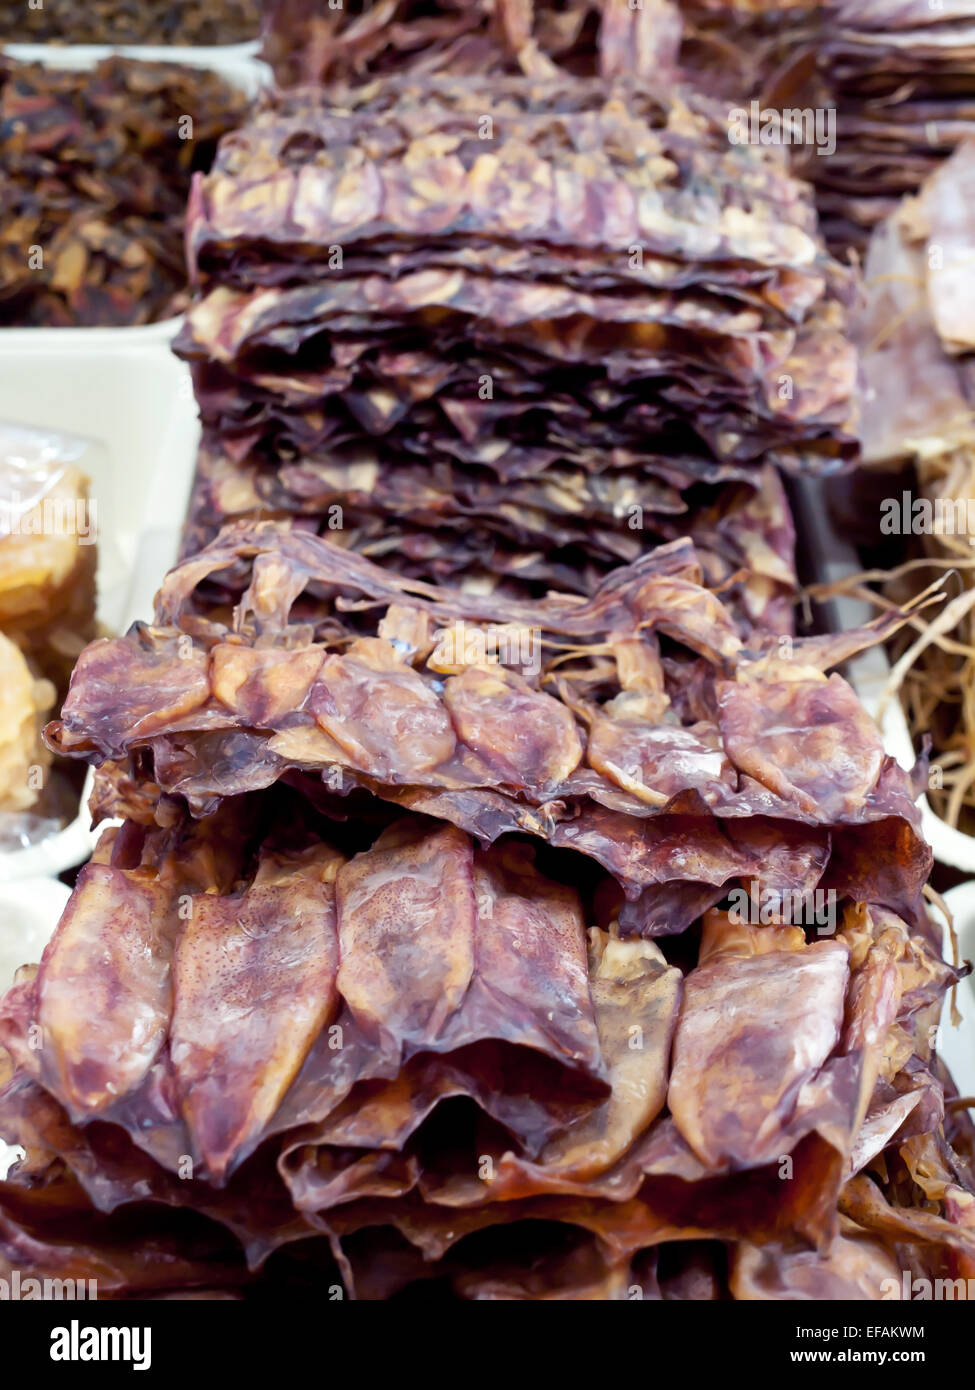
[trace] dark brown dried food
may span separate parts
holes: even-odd
[[[228,520],[290,518],[301,529],[314,529],[408,577],[528,597],[554,590],[590,594],[610,568],[637,560],[649,545],[693,535],[708,585],[719,590],[743,626],[785,633],[792,631],[792,604],[796,589],[793,523],[782,486],[773,468],[749,472],[749,482],[690,486],[668,460],[660,460],[661,480],[644,467],[593,474],[556,463],[536,475],[500,481],[489,469],[405,459],[393,468],[384,450],[370,457],[357,446],[348,463],[314,455],[274,468],[248,459],[237,462],[210,446],[201,450],[182,548],[187,558],[209,544]],[[669,473],[684,490],[683,494],[666,478]]]
[[[260,25],[261,0],[211,0],[203,7],[195,0],[87,0],[83,5],[56,2],[32,7],[23,0],[2,0],[0,7],[0,39],[16,43],[85,44],[220,45],[241,43],[257,38]]]
[[[719,474],[762,456],[792,470],[835,469],[853,454],[855,361],[843,331],[849,281],[818,245],[809,194],[786,173],[781,152],[728,143],[725,113],[695,93],[648,86],[531,83],[503,78],[492,84],[402,81],[348,92],[337,107],[309,89],[287,94],[222,144],[213,172],[194,188],[187,239],[199,293],[178,346],[192,364],[204,421],[234,455],[327,452],[380,434],[408,454],[456,457],[506,472],[538,470],[562,458],[585,469],[634,466],[646,455],[698,457]]]
[[[178,313],[184,304],[183,215],[192,172],[207,166],[217,139],[240,123],[248,104],[243,95],[218,75],[200,69],[111,58],[89,72],[18,63],[0,56],[0,325],[134,325]]]

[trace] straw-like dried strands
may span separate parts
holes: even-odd
[[[899,688],[916,737],[932,736],[937,773],[928,792],[935,807],[953,827],[967,822],[975,802],[975,641],[972,612],[975,571],[971,542],[975,512],[975,403],[967,319],[975,294],[975,263],[967,249],[965,192],[975,169],[975,143],[964,144],[946,165],[874,235],[866,263],[867,303],[858,326],[869,396],[863,418],[865,460],[876,469],[914,460],[920,495],[891,498],[896,532],[908,537],[909,552],[922,549],[930,559],[902,567],[890,582],[893,601],[902,602],[926,570],[952,568],[956,574],[951,602],[910,642],[898,641],[889,691]]]

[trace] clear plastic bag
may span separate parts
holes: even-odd
[[[62,690],[79,651],[95,634],[95,575],[97,540],[97,501],[89,496],[89,483],[82,466],[90,444],[82,438],[0,422],[0,629],[13,639],[40,673]]]
[[[68,772],[55,766],[40,734],[64,692],[73,664],[84,645],[95,636],[97,511],[83,466],[92,444],[80,437],[0,422],[0,854],[8,854],[39,843],[60,831],[77,811],[77,791]]]

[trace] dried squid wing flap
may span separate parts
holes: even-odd
[[[308,574],[294,558],[269,550],[254,556],[250,584],[241,599],[234,617],[239,628],[247,619],[259,635],[265,632],[274,633],[286,625],[293,604],[307,583]]]
[[[919,1089],[901,1094],[892,1091],[890,1087],[879,1086],[871,1098],[867,1112],[853,1140],[848,1161],[848,1174],[852,1176],[864,1169],[879,1154],[885,1149],[897,1133],[911,1120],[913,1125],[914,1116],[924,1097],[923,1089]]]
[[[106,865],[92,864],[84,868],[52,941],[46,950],[35,982],[36,1021],[40,1031],[40,1081],[61,1101],[72,1116],[86,1118],[106,1110],[135,1090],[147,1075],[165,1043],[171,1016],[171,960],[176,927],[176,905],[166,887]]]
[[[371,849],[354,857],[340,869],[336,882],[340,952],[338,990],[362,1027],[407,1053],[439,1046],[447,1023],[462,1005],[475,971],[475,918],[472,845],[467,836],[452,826],[434,830],[403,824],[386,831]]]
[[[309,1144],[368,1149],[399,1149],[441,1100],[466,1093],[462,1081],[449,1067],[438,1069],[427,1057],[421,1056],[406,1064],[391,1080],[384,1082],[368,1081],[356,1090],[320,1124],[315,1127],[314,1135],[302,1134],[284,1144],[283,1155],[298,1153]]]
[[[401,661],[387,641],[358,642],[348,654],[326,656],[307,703],[321,730],[340,747],[340,756],[353,767],[385,780],[402,782],[421,777],[452,757],[457,742],[448,716],[436,692],[416,671]]]
[[[727,952],[702,964],[687,977],[675,1038],[668,1104],[679,1131],[701,1161],[711,1167],[752,1168],[771,1162],[793,1148],[797,1106],[802,1088],[816,1077],[840,1041],[849,973],[849,950],[835,939],[800,947],[796,940],[774,942],[789,947],[750,954]]]
[[[68,753],[96,748],[106,757],[122,758],[130,745],[196,712],[210,696],[210,680],[206,653],[174,634],[161,641],[132,633],[123,638],[98,640],[85,649],[76,665],[60,719],[47,727],[46,736],[53,750]]]
[[[861,1173],[847,1181],[840,1198],[840,1211],[865,1231],[892,1245],[917,1245],[934,1249],[975,1269],[975,1232],[970,1228],[936,1212],[920,1207],[905,1207],[891,1201],[873,1178]],[[972,1205],[971,1194],[957,1189],[969,1212]]]
[[[880,731],[847,682],[835,674],[829,677],[757,682],[749,680],[718,682],[719,726],[728,755],[737,768],[792,805],[826,823],[845,820],[861,808],[879,780],[885,757]]]
[[[888,1032],[898,1017],[905,978],[901,966],[908,940],[908,932],[904,923],[890,911],[859,904],[848,915],[842,936],[850,947],[852,972],[841,1049],[845,1055],[857,1055],[862,1066],[861,1095],[857,1125],[863,1120],[884,1060]]]
[[[742,643],[731,618],[719,598],[693,580],[676,575],[653,575],[643,584],[631,600],[645,622],[652,625],[659,631],[675,638],[719,667],[734,660],[742,649]]]
[[[650,724],[639,716],[629,717],[625,696],[619,696],[593,719],[587,750],[587,760],[591,766],[621,787],[651,805],[663,806],[674,796],[690,788],[707,789],[717,782],[733,789],[736,782],[735,770],[725,754],[716,728],[704,723],[688,728],[675,723]]]
[[[902,1282],[900,1267],[892,1252],[880,1241],[858,1231],[850,1224],[848,1233],[837,1235],[825,1251],[788,1251],[776,1246],[761,1247],[742,1242],[735,1246],[731,1263],[730,1286],[734,1298],[748,1301],[757,1300],[874,1301],[899,1297]]]
[[[211,682],[214,696],[252,727],[273,727],[286,716],[300,710],[324,661],[322,649],[312,646],[283,652],[273,649],[257,649],[239,644],[220,643],[211,652]]]
[[[759,815],[727,822],[726,833],[739,852],[750,855],[753,866],[752,877],[753,892],[777,895],[780,902],[783,894],[801,895],[804,902],[816,889],[830,860],[831,842],[827,828],[768,819]],[[821,898],[812,900],[829,906],[824,889]]]
[[[445,684],[444,701],[460,739],[486,762],[502,781],[515,787],[539,788],[565,780],[582,760],[582,747],[572,713],[555,698],[532,688],[524,678],[509,670],[491,667],[469,667],[460,675],[450,677]]]
[[[334,879],[342,858],[326,846],[317,846],[297,858],[286,874],[280,865],[267,864],[243,896],[195,895],[175,953],[171,1057],[184,1118],[212,1179],[220,1182],[259,1140],[302,1065],[314,1041],[336,1010],[338,957]]]
[[[465,1023],[480,1035],[539,1049],[569,1068],[587,1071],[600,1080],[606,1076],[590,999],[584,916],[577,891],[545,879],[534,867],[530,850],[523,846],[509,845],[474,854],[474,888],[477,919],[477,991],[465,1011]]]
[[[650,1126],[666,1103],[671,1046],[681,994],[682,972],[668,965],[658,947],[651,941],[622,941],[594,928],[590,934],[590,988],[602,1060],[608,1074],[611,1094],[595,1108],[586,1111],[544,1149],[537,1164],[526,1164],[509,1154],[503,1157],[498,1168],[498,1181],[507,1196],[518,1196],[562,1182],[583,1183],[610,1168]]]

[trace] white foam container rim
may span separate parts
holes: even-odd
[[[220,63],[224,60],[259,59],[262,41],[258,39],[223,45],[98,44],[69,44],[4,42],[0,46],[3,51],[17,61],[47,63],[52,66],[75,67],[79,68],[92,66],[106,57],[118,56],[150,62],[170,62],[201,66]],[[59,61],[61,55],[68,55],[64,61]]]
[[[884,692],[891,668],[883,647],[876,646],[858,656],[848,664],[849,679],[866,709],[878,723],[887,753],[909,772],[915,764],[917,756],[901,701],[896,694],[885,700]],[[816,580],[824,585],[837,582],[863,571],[854,547],[837,535],[831,523],[825,496],[826,480],[800,479],[794,488],[805,538],[809,541]],[[975,838],[949,825],[935,813],[925,795],[918,798],[922,832],[929,843],[938,862],[975,876]],[[830,600],[824,606],[831,615],[830,626],[834,631],[845,631],[868,623],[879,612],[865,601],[844,595]]]

